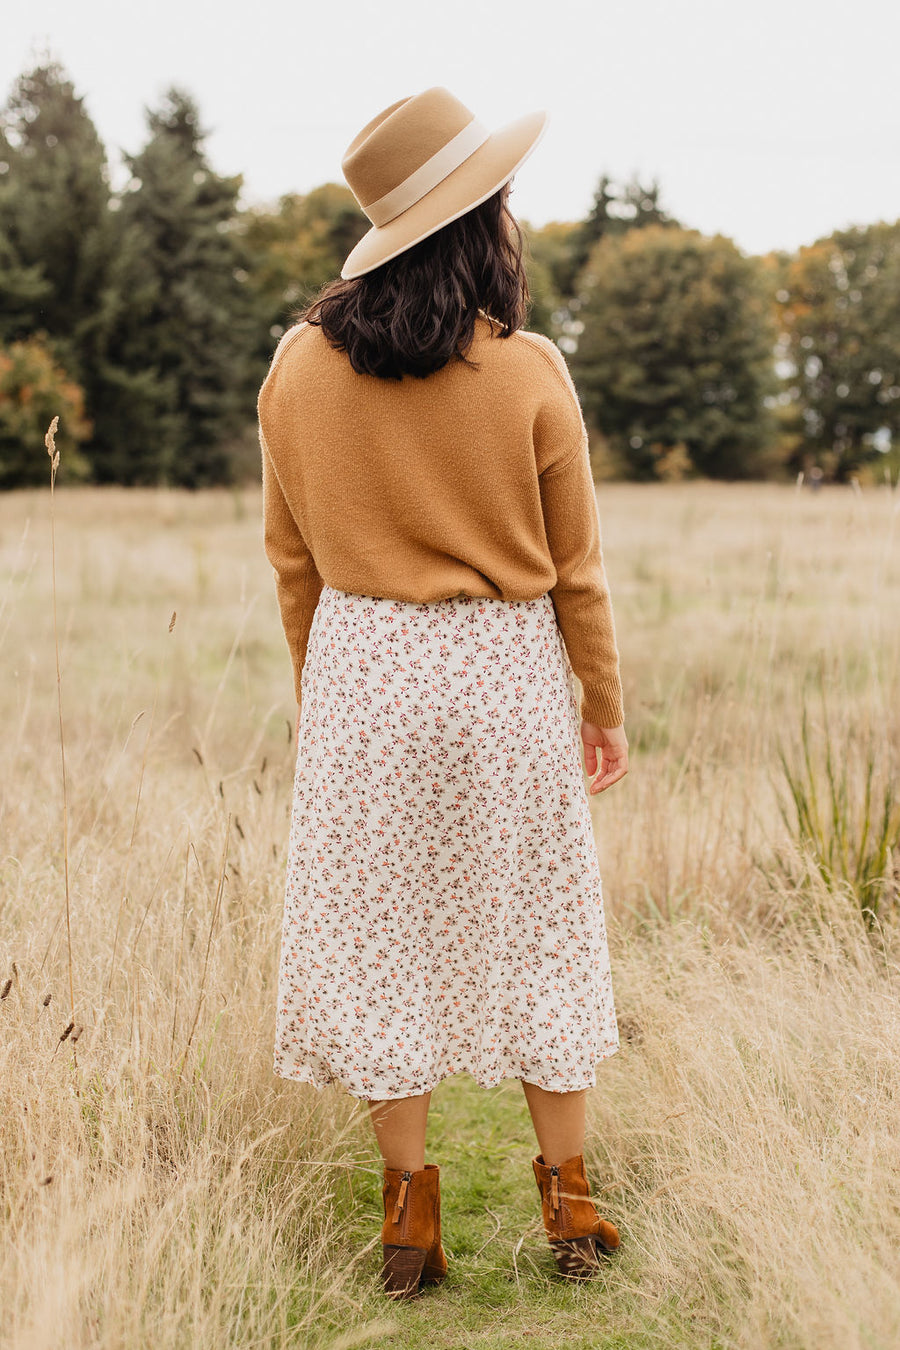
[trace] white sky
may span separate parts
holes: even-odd
[[[659,178],[663,206],[689,226],[729,235],[748,253],[808,243],[842,225],[900,218],[900,4],[895,0],[739,0],[457,0],[439,5],[435,0],[272,0],[255,6],[244,0],[156,0],[152,7],[115,0],[6,0],[0,25],[0,96],[45,47],[65,64],[116,164],[118,149],[137,150],[144,137],[144,107],[157,104],[168,84],[181,83],[199,102],[214,169],[244,175],[244,202],[272,200],[285,191],[305,192],[326,181],[343,182],[340,159],[356,132],[384,106],[436,84],[445,85],[491,128],[536,108],[550,109],[545,138],[516,176],[513,210],[535,225],[581,217],[589,210],[598,176]]]

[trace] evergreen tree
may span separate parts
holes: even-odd
[[[149,140],[141,152],[125,158],[133,176],[118,210],[123,244],[114,279],[124,301],[110,346],[120,373],[98,426],[92,453],[95,471],[100,479],[132,483],[165,482],[194,487],[228,481],[230,470],[226,439],[254,419],[255,395],[265,364],[252,358],[259,346],[258,322],[247,280],[247,255],[234,227],[241,177],[222,177],[212,172],[203,149],[204,135],[193,100],[176,87],[168,92],[159,110],[148,112]]]
[[[571,366],[581,394],[586,418],[593,422],[632,476],[645,479],[664,476],[674,461],[689,463],[695,471],[712,477],[741,478],[772,468],[774,427],[771,405],[777,386],[774,369],[775,336],[770,300],[755,259],[744,257],[728,238],[656,225],[603,238],[592,250],[584,275],[583,333]]]
[[[577,298],[579,289],[578,280],[592,250],[600,240],[610,235],[619,235],[654,224],[679,226],[679,222],[665,211],[659,202],[660,188],[655,178],[649,186],[642,185],[635,175],[617,189],[608,175],[602,174],[596,189],[592,206],[586,218],[578,223],[572,234],[567,269],[557,277],[557,285],[563,295]]]
[[[110,266],[115,254],[116,223],[109,209],[110,195],[105,151],[83,103],[59,63],[49,60],[20,76],[0,114],[0,341],[9,342],[43,331],[55,354],[73,378],[86,387],[89,399],[94,358],[107,305]]]

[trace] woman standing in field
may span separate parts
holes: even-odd
[[[333,1081],[367,1102],[384,1164],[383,1283],[390,1296],[410,1296],[447,1274],[440,1234],[439,1166],[424,1162],[430,1092],[443,1078],[465,1070],[485,1089],[507,1078],[521,1079],[541,1152],[533,1160],[547,1235],[564,1276],[589,1277],[620,1238],[591,1202],[583,1158],[586,1090],[596,1085],[595,1066],[618,1048],[600,878],[579,747],[596,793],[623,778],[628,764],[618,653],[583,415],[565,360],[552,340],[522,329],[529,300],[519,228],[507,205],[512,177],[545,133],[547,112],[533,112],[492,133],[445,88],[437,86],[387,107],[358,133],[341,162],[348,184],[372,224],[341,270],[280,341],[259,397],[266,544],[292,662],[298,707],[298,749],[280,961],[274,1070],[283,1077],[324,1087]]]

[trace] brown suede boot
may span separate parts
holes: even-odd
[[[382,1280],[386,1293],[391,1297],[413,1298],[419,1291],[419,1285],[437,1283],[445,1277],[448,1263],[441,1245],[439,1166],[427,1163],[423,1170],[413,1171],[384,1168],[383,1197],[385,1215],[382,1230],[383,1265]]]
[[[541,1195],[544,1226],[560,1272],[567,1278],[582,1279],[592,1277],[600,1268],[600,1252],[613,1252],[620,1244],[619,1232],[612,1223],[600,1217],[591,1199],[582,1154],[578,1155],[557,1166],[547,1166],[541,1153],[533,1161],[533,1169]]]

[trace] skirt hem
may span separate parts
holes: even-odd
[[[490,1090],[504,1081],[515,1080],[529,1083],[548,1091],[561,1093],[594,1089],[597,1085],[595,1072],[591,1074],[590,1079],[559,1087],[558,1080],[551,1080],[552,1084],[527,1075],[521,1075],[512,1070],[493,1075],[476,1074],[471,1069],[462,1067],[450,1067],[440,1073],[427,1085],[377,1097],[367,1092],[351,1086],[337,1074],[327,1078],[317,1077],[312,1067],[300,1065],[293,1072],[283,1072],[276,1068],[274,1074],[282,1079],[312,1085],[318,1092],[332,1086],[341,1086],[351,1095],[361,1100],[382,1101],[396,1100],[428,1093],[447,1078],[467,1074],[483,1089]],[[604,1062],[620,1049],[619,1042],[613,1044],[594,1061],[595,1065]]]

